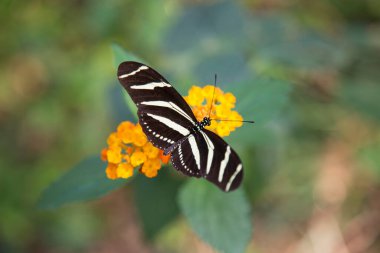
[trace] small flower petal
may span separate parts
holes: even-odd
[[[154,158],[156,159],[149,159],[145,161],[141,169],[141,172],[145,174],[146,176],[152,178],[150,177],[154,177],[157,175],[157,171],[160,169],[161,165],[160,159]]]
[[[123,121],[125,122],[120,123],[117,129],[117,137],[123,141],[123,143],[128,144],[132,142],[133,140],[133,131],[135,127],[136,126],[132,123],[127,121]]]
[[[144,146],[147,142],[148,141],[147,138],[140,125],[138,125],[134,128],[133,135],[133,144],[139,147],[140,147]]]
[[[170,159],[170,155],[164,155],[164,151],[162,150],[160,150],[159,155],[160,159],[163,164],[167,164],[168,163]]]
[[[209,101],[206,101],[210,104],[213,98],[215,103],[215,99],[221,95],[223,95],[223,91],[218,87],[214,87],[214,85],[207,85],[203,87],[202,92],[203,97],[204,97]]]
[[[108,146],[112,147],[119,146],[121,142],[120,137],[119,139],[116,132],[114,132],[110,134],[107,140],[107,142]]]
[[[138,152],[134,152],[131,156],[131,163],[133,167],[135,167],[139,165],[140,165],[145,162],[147,158],[146,159],[146,155],[143,152],[139,151]]]
[[[149,170],[145,172],[142,173],[147,177],[150,178],[156,177],[158,173],[157,170]]]
[[[133,174],[133,168],[131,164],[127,163],[122,163],[120,164],[119,164],[116,170],[117,177],[122,178],[128,178],[132,176]]]
[[[107,150],[107,158],[108,162],[118,164],[116,163],[120,163],[122,159],[121,148],[117,147],[111,147],[111,148]]]
[[[226,94],[218,96],[217,101],[217,102],[225,107],[230,109],[234,108],[236,101],[236,100],[235,96],[231,93],[226,93]]]
[[[127,163],[131,163],[131,160],[130,155],[124,155],[123,158]]]
[[[229,125],[235,128],[240,127],[243,125],[243,118],[239,113],[235,111],[231,111],[230,116],[229,114],[229,119],[232,121],[228,122],[231,124]]]
[[[222,137],[227,136],[230,134],[230,129],[227,122],[220,122],[217,127],[216,130],[217,134]]]
[[[117,170],[117,164],[115,164],[109,163],[106,169],[106,174],[109,179],[116,179],[117,177],[116,168]]]
[[[189,94],[185,99],[187,103],[191,106],[201,106],[204,100],[204,98],[202,95],[202,90],[200,87],[196,86],[192,86],[190,90],[189,89]]]
[[[148,142],[143,146],[143,151],[149,159],[150,158],[156,158],[159,154],[159,152],[160,150],[152,145],[152,143]]]
[[[216,107],[215,105],[216,114],[219,120],[220,119],[229,119],[230,112],[231,112],[230,108],[226,107],[223,105],[217,105]]]
[[[127,147],[126,149],[126,153],[130,155],[131,153],[132,155],[133,149],[132,147],[131,147]]]
[[[101,160],[103,161],[107,161],[107,153],[108,149],[107,148],[103,148],[101,152]]]

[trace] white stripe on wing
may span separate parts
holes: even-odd
[[[194,125],[196,125],[195,124],[194,120],[179,107],[174,103],[169,101],[170,102],[164,101],[145,101],[140,103],[143,105],[156,106],[157,106],[169,108],[175,111],[184,117],[188,120]]]
[[[182,126],[171,120],[162,116],[155,115],[150,113],[147,113],[147,117],[148,116],[164,124],[168,127],[178,132],[184,136],[186,136],[190,134],[190,131]]]
[[[149,83],[140,85],[133,85],[129,87],[132,89],[141,89],[152,90],[157,87],[173,87],[169,84],[164,82],[151,82],[153,83]]]
[[[200,169],[200,154],[197,143],[196,142],[194,135],[192,135],[188,138],[189,142],[189,145],[190,143],[192,153],[196,162],[196,164],[198,168],[199,171]]]
[[[200,131],[200,132],[205,140],[206,143],[208,148],[207,159],[206,175],[207,174],[209,174],[211,166],[213,160],[214,152],[214,146],[212,142],[206,134],[202,131]]]
[[[238,173],[242,170],[242,164],[239,164],[236,169],[234,173],[230,178],[226,186],[225,190],[228,191],[229,191],[230,188],[232,183],[236,177]]]
[[[142,66],[138,68],[138,69],[127,74],[124,74],[119,76],[119,79],[123,79],[128,77],[129,76],[135,75],[136,73],[142,70],[145,70],[149,68],[146,66]]]
[[[230,146],[227,146],[226,152],[223,160],[221,161],[220,166],[219,174],[218,179],[219,182],[222,182],[224,174],[225,169],[228,163],[231,152],[231,150]]]

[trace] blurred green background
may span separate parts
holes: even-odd
[[[183,179],[165,185],[167,172],[161,171],[157,179],[149,180],[139,176],[134,182],[97,201],[73,204],[49,211],[37,209],[36,204],[43,190],[53,181],[84,158],[99,153],[107,138],[121,120],[134,120],[123,99],[124,92],[117,81],[114,51],[120,46],[161,72],[184,96],[191,84],[202,86],[213,82],[214,73],[218,74],[218,84],[224,91],[231,91],[237,96],[237,110],[247,119],[256,121],[255,125],[245,125],[227,138],[240,155],[245,165],[244,189],[251,205],[254,231],[246,252],[270,253],[279,252],[308,252],[329,253],[380,252],[380,2],[373,0],[330,0],[308,1],[297,0],[193,1],[189,0],[125,1],[19,1],[5,0],[0,3],[0,218],[0,252],[215,252],[194,234],[178,211],[173,199]],[[152,227],[147,225],[158,216],[155,205],[172,207],[164,212],[167,216]],[[171,196],[155,194],[154,185],[159,182]],[[163,203],[156,199],[167,199]]]

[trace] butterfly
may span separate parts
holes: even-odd
[[[176,90],[165,78],[152,68],[137,62],[128,61],[119,64],[117,75],[120,82],[127,91],[131,98],[138,108],[137,112],[140,124],[149,141],[157,148],[164,150],[164,154],[170,154],[171,163],[175,169],[188,176],[207,179],[226,192],[234,190],[241,184],[243,177],[243,167],[240,159],[237,154],[220,136],[204,128],[212,123],[209,117],[205,117],[202,121],[198,122],[191,109],[184,99]]]

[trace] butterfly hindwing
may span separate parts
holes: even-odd
[[[221,138],[217,135],[209,130],[204,129],[190,136],[187,140],[183,141],[175,151],[171,155],[171,161],[175,168],[185,174],[190,176],[203,177],[216,185],[224,191],[230,191],[236,189],[241,183],[243,176],[243,170],[240,158],[238,156],[234,150]]]
[[[201,169],[204,177],[216,185],[224,191],[231,191],[237,188],[241,184],[243,177],[243,167],[240,159],[236,152],[220,137],[216,134],[204,128],[200,133],[207,141],[207,147],[208,151],[207,160],[211,162]]]
[[[197,121],[190,108],[186,102],[178,92],[172,87],[168,81],[157,72],[151,68],[143,64],[135,62],[122,62],[118,69],[118,77],[120,82],[127,91],[138,108],[138,116],[142,127],[149,140],[157,147],[161,149],[166,148],[190,133],[189,129],[195,125]]]
[[[171,156],[171,161],[175,169],[179,171],[188,176],[201,177],[200,162],[200,154],[194,153],[194,149],[191,146],[195,140],[195,135],[191,135],[180,143],[177,148],[172,151]]]

